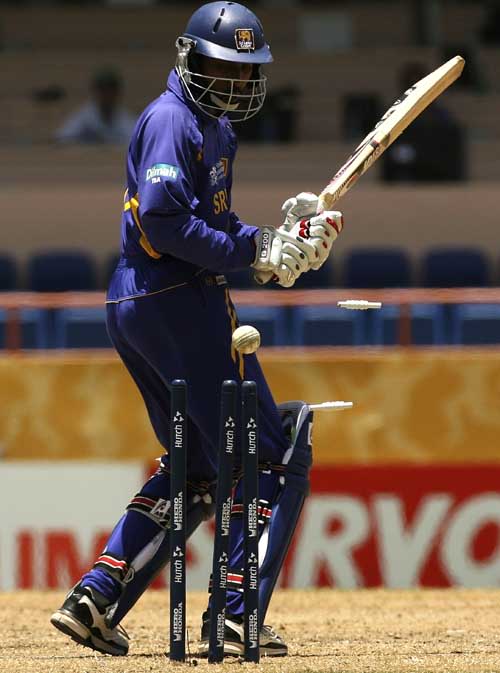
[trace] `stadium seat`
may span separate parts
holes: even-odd
[[[471,248],[442,248],[430,250],[422,257],[422,271],[421,278],[423,287],[461,287],[486,286],[490,284],[490,274],[487,258],[481,251]]]
[[[451,339],[453,344],[474,345],[493,345],[500,344],[500,305],[496,304],[460,304],[452,307],[451,320]]]
[[[292,337],[294,345],[317,346],[323,345],[340,346],[347,346],[362,345],[366,343],[365,317],[361,311],[351,311],[332,306],[295,306],[292,313]]]
[[[46,292],[79,291],[96,290],[96,279],[93,261],[86,253],[74,251],[59,251],[35,254],[28,262],[28,288],[35,291]]]
[[[29,308],[24,308],[20,310],[21,349],[44,349],[49,347],[49,335],[50,329],[48,312],[41,309]],[[0,309],[0,349],[6,348],[7,324],[7,311],[4,309]]]
[[[288,341],[287,336],[287,313],[286,308],[282,307],[268,306],[254,306],[242,305],[236,307],[239,325],[250,324],[257,328],[261,335],[261,344],[264,346],[270,346],[287,345]]]
[[[408,287],[411,283],[411,266],[408,254],[403,250],[395,248],[359,248],[353,250],[347,255],[344,266],[343,286],[351,288],[383,288]]]
[[[54,344],[56,348],[108,348],[112,347],[106,328],[106,307],[81,307],[79,308],[71,308],[57,309],[54,313]]]
[[[15,289],[17,285],[17,268],[15,260],[9,254],[0,254],[0,291],[11,291]]]
[[[412,343],[416,345],[439,345],[445,343],[445,314],[442,306],[431,304],[416,304],[411,306],[411,331]],[[378,310],[371,312],[373,341],[374,345],[395,345],[399,343],[398,322],[400,314],[400,307],[395,305],[387,305]]]

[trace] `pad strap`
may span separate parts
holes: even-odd
[[[243,593],[243,583],[244,573],[243,568],[235,568],[229,567],[227,577],[227,591],[234,591],[239,593]],[[210,594],[212,591],[212,575],[210,575],[208,590]]]
[[[126,561],[115,556],[109,553],[103,552],[94,563],[93,568],[100,568],[106,571],[110,575],[121,583],[125,582],[129,571],[129,567]]]
[[[259,499],[257,511],[258,519],[258,524],[263,524],[268,523],[270,519],[272,514],[272,510],[270,506],[269,500]],[[231,511],[231,515],[240,519],[243,515],[243,502],[234,501],[232,507]]]
[[[132,510],[140,512],[157,523],[161,528],[166,529],[170,527],[169,501],[163,498],[157,498],[145,496],[140,493],[137,493],[126,508],[128,510]]]

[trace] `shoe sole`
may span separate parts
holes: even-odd
[[[273,648],[260,645],[260,653],[261,657],[284,657],[288,655],[288,648]],[[226,640],[224,643],[224,656],[244,656],[244,646]],[[209,642],[201,642],[198,651],[198,656],[203,657],[207,657],[209,652]]]
[[[114,648],[104,641],[98,638],[83,624],[77,620],[68,612],[62,610],[58,610],[51,616],[50,621],[53,626],[82,646],[87,647],[104,654],[109,654],[115,656],[124,656],[128,652]]]

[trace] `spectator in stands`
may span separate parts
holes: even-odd
[[[404,132],[401,137],[384,153],[382,164],[382,179],[388,182],[416,182],[453,181],[465,179],[465,145],[463,129],[448,109],[439,101],[434,101]],[[427,75],[431,69],[418,62],[409,62],[400,70],[398,90],[402,92]]]
[[[120,103],[123,89],[122,78],[115,70],[106,69],[97,72],[91,81],[91,99],[82,107],[71,115],[55,134],[55,138],[58,142],[71,143],[128,143],[134,127],[135,119]]]
[[[484,20],[480,29],[480,40],[483,45],[492,46],[500,46],[500,2],[497,0],[491,2],[487,9]]]

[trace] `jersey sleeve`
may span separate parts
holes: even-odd
[[[165,109],[156,110],[146,122],[142,132],[141,158],[138,164],[138,183],[139,217],[142,228],[153,248],[160,253],[166,253],[202,267],[217,271],[227,271],[248,266],[253,262],[255,255],[254,233],[246,232],[245,236],[215,230],[203,220],[195,216],[193,211],[200,202],[196,195],[195,174],[195,160],[202,146],[202,137],[192,120],[184,111],[176,106],[165,106]]]
[[[260,229],[256,226],[250,225],[245,223],[240,220],[238,216],[234,212],[230,212],[229,216],[229,220],[230,224],[229,232],[232,236],[239,237],[247,237],[249,236],[254,237]]]

